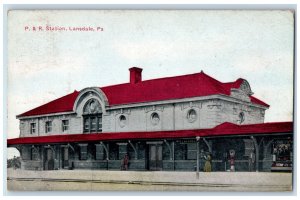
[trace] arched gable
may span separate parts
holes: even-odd
[[[80,116],[83,114],[85,105],[90,101],[93,99],[95,99],[100,105],[102,113],[104,114],[106,113],[106,109],[105,109],[109,104],[108,105],[108,100],[106,96],[103,91],[99,88],[95,87],[90,87],[92,88],[86,88],[80,91],[80,93],[76,99],[73,107],[73,111],[77,113],[78,116]]]
[[[247,80],[243,79],[243,81],[240,86],[239,89],[243,91],[243,92],[249,96],[254,94],[251,89],[249,82]]]

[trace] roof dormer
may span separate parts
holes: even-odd
[[[251,89],[250,85],[248,81],[244,79],[242,79],[242,82],[239,88],[241,90],[246,94],[249,96],[254,94]]]

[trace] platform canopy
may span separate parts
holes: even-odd
[[[293,134],[293,122],[275,122],[273,123],[254,124],[248,125],[238,125],[230,123],[224,123],[215,127],[211,129],[184,130],[172,131],[165,131],[143,132],[119,132],[109,133],[77,134],[69,134],[45,136],[28,137],[9,139],[7,141],[7,146],[12,146],[22,144],[41,144],[83,142],[109,141],[128,140],[140,140],[165,139],[188,138],[202,137],[235,136],[247,136],[264,135],[287,134]]]

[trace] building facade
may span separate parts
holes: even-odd
[[[212,171],[228,171],[233,164],[236,171],[270,171],[274,162],[274,147],[276,151],[280,145],[289,152],[285,157],[288,163],[287,167],[291,167],[293,134],[291,122],[281,123],[264,123],[265,112],[269,105],[254,97],[249,82],[244,79],[239,79],[233,82],[223,83],[209,76],[203,72],[187,75],[142,81],[142,68],[133,67],[129,69],[130,73],[130,79],[129,83],[103,87],[93,87],[74,92],[17,116],[20,121],[20,137],[8,140],[8,146],[17,148],[20,152],[22,160],[22,168],[36,170],[69,169],[83,169],[120,170],[125,155],[129,155],[129,163],[128,170],[176,170],[193,171],[197,168],[201,170],[208,155],[212,156]]]

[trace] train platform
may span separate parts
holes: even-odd
[[[200,172],[198,177],[197,172],[191,172],[141,171],[111,171],[89,170],[64,170],[42,171],[29,171],[8,169],[7,174],[7,185],[9,191],[208,191],[222,191],[245,192],[287,192],[292,191],[292,173],[248,172]]]

